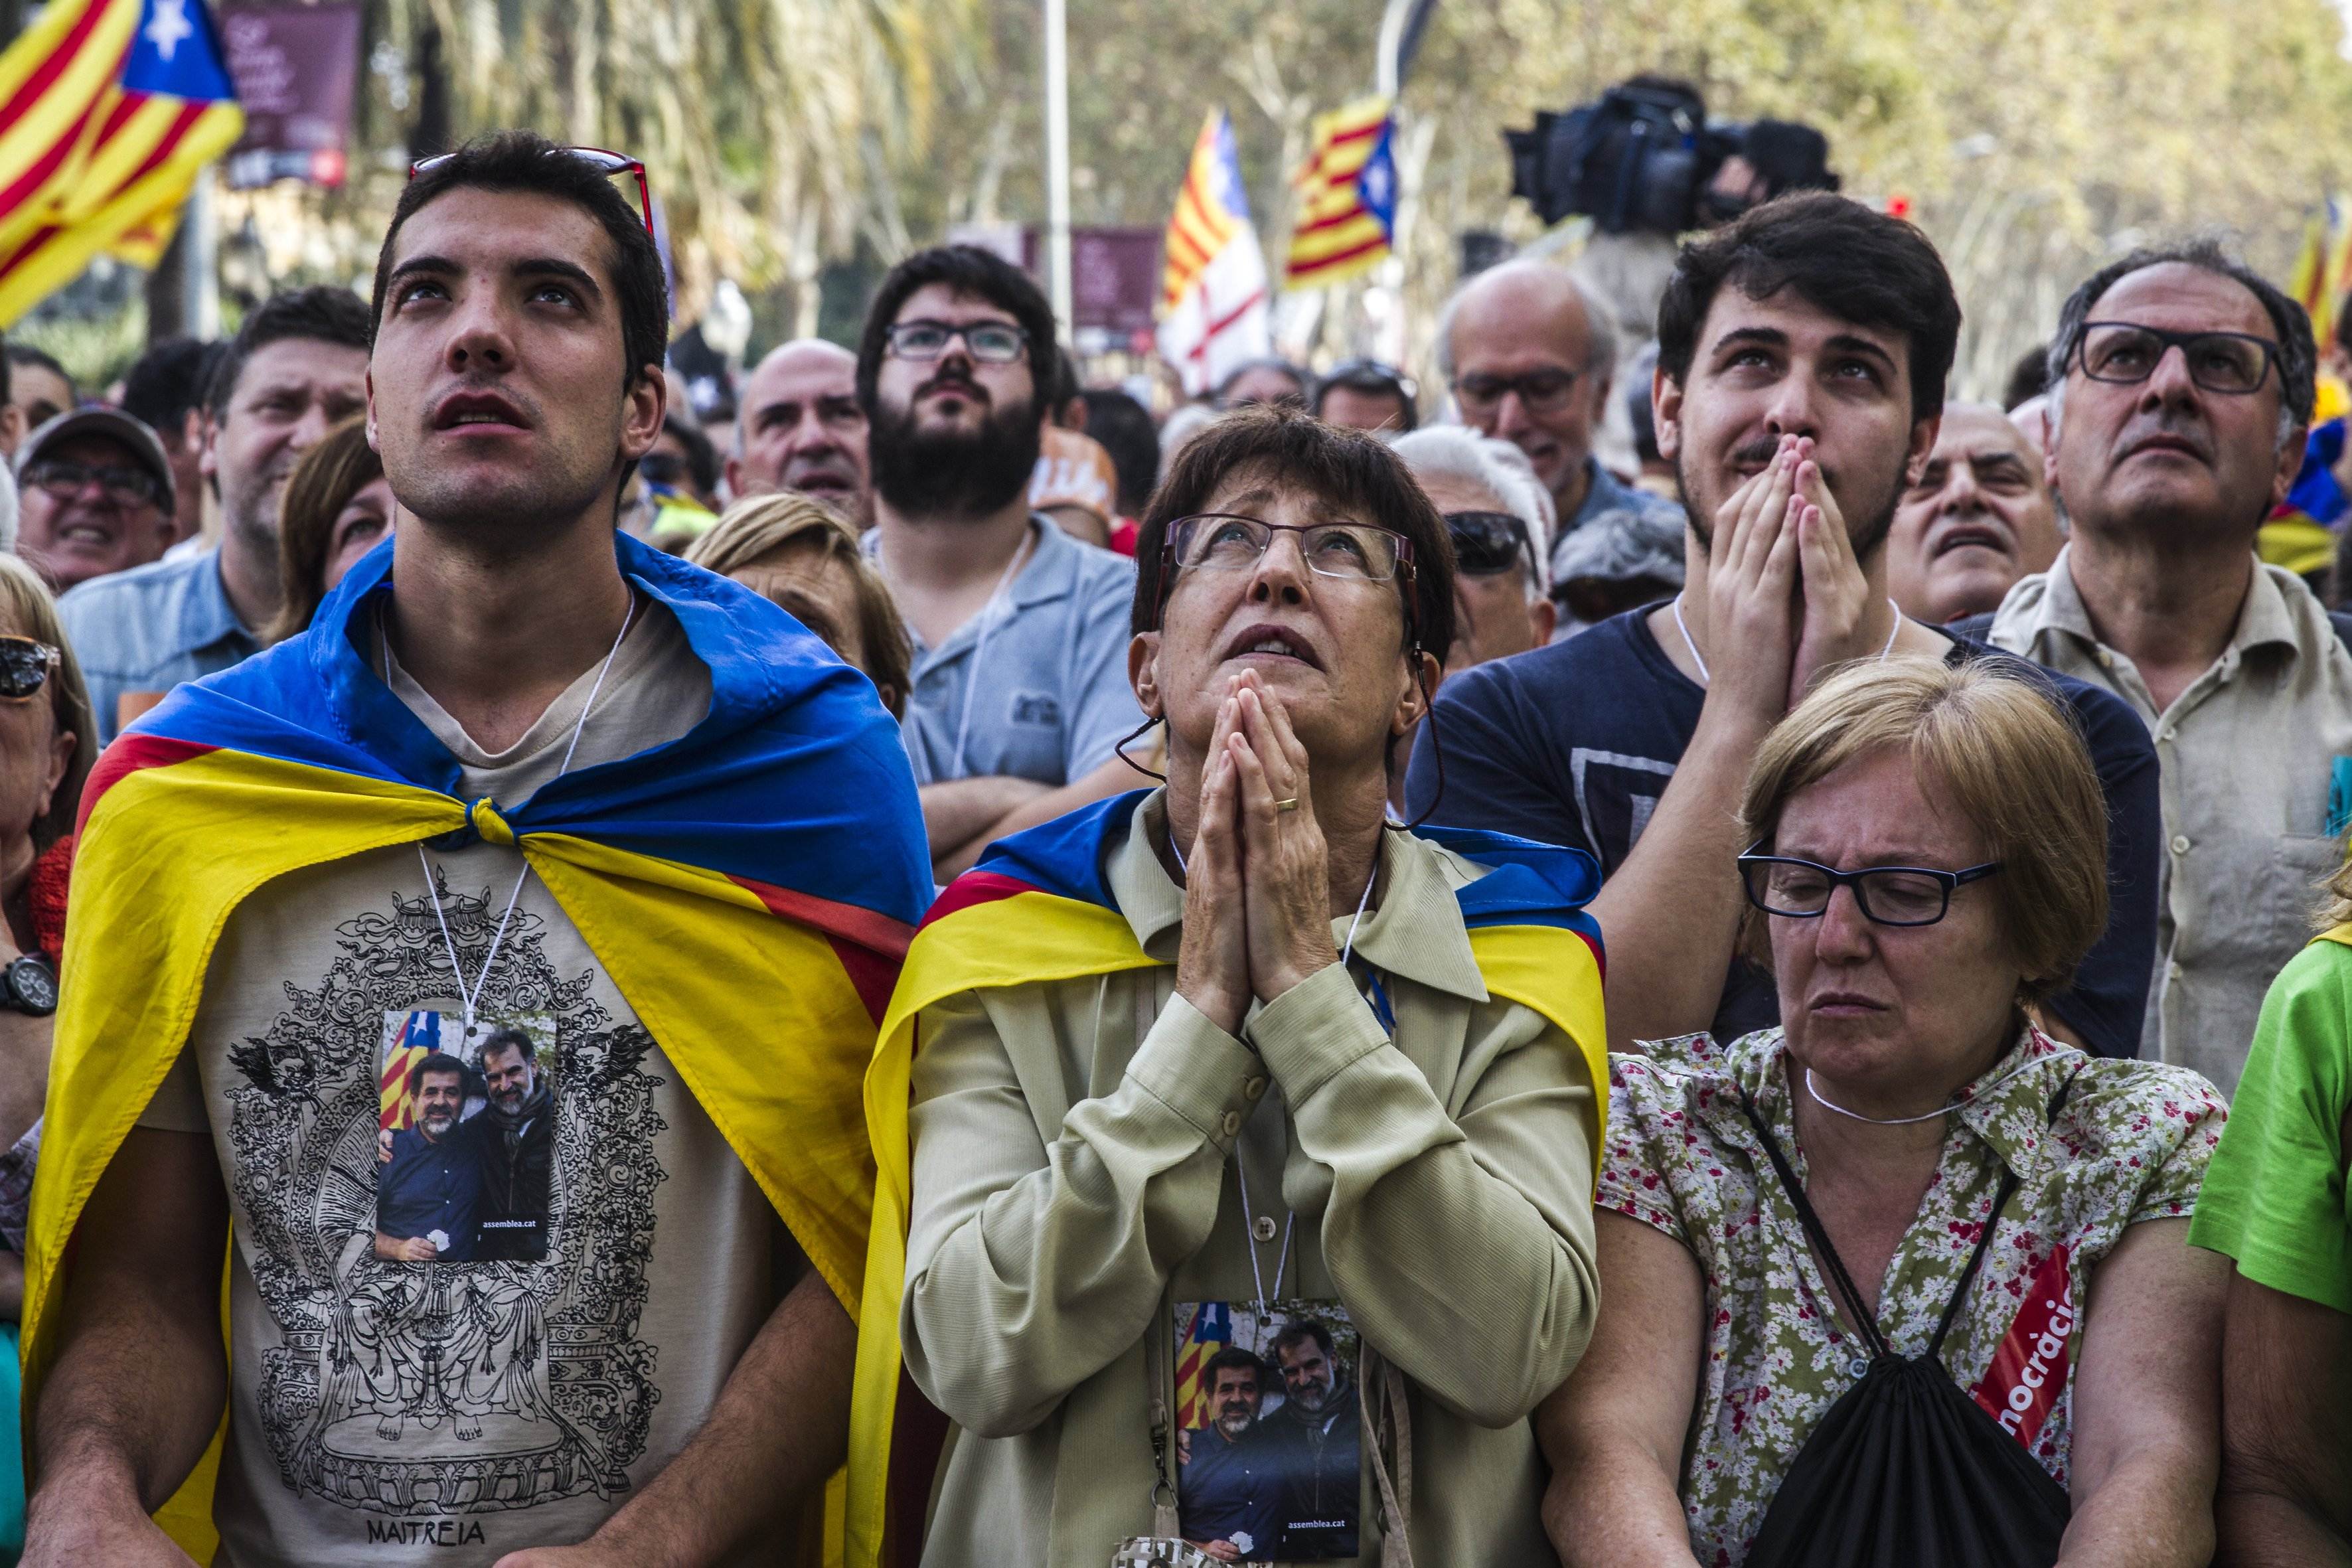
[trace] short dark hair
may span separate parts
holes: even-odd
[[[2003,395],[2002,407],[2004,412],[2013,412],[2018,406],[2046,391],[2048,384],[2048,345],[2041,342],[2021,354],[2012,366]]]
[[[535,1045],[529,1032],[509,1026],[493,1030],[485,1039],[479,1053],[479,1058],[485,1062],[493,1051],[514,1050],[526,1061],[535,1061]]]
[[[1401,410],[1398,432],[1410,432],[1418,426],[1417,403],[1398,373],[1370,361],[1360,360],[1342,364],[1316,382],[1308,396],[1308,406],[1319,417],[1328,393],[1335,388],[1343,388],[1370,396],[1391,396],[1398,401]]]
[[[675,414],[667,414],[663,423],[663,432],[675,437],[685,449],[688,470],[698,490],[706,495],[715,494],[719,485],[720,464],[715,447],[704,431],[690,420]]]
[[[1147,409],[1130,395],[1116,389],[1091,389],[1081,394],[1087,409],[1087,434],[1101,444],[1111,458],[1118,482],[1118,510],[1126,516],[1138,517],[1145,510],[1157,480],[1160,453],[1157,432]]]
[[[2217,238],[2200,237],[2174,245],[2137,249],[2093,274],[2070,295],[2061,310],[2058,327],[2048,350],[2048,384],[2053,391],[2062,386],[2080,351],[2090,312],[2105,294],[2127,276],[2153,267],[2172,264],[2194,267],[2235,281],[2253,295],[2263,307],[2279,339],[2278,361],[2282,388],[2282,430],[2308,425],[2315,403],[2316,346],[2309,317],[2304,307],[2231,254]]]
[[[253,354],[270,343],[290,340],[312,340],[366,352],[370,346],[370,326],[366,305],[348,288],[316,284],[272,295],[249,314],[212,368],[207,399],[208,412],[216,422],[226,416],[244,369]]]
[[[423,1057],[410,1070],[407,1089],[412,1096],[420,1093],[424,1078],[433,1074],[453,1074],[457,1076],[461,1090],[467,1081],[468,1070],[464,1062],[456,1056],[435,1050]]]
[[[1831,192],[1797,192],[1768,202],[1683,246],[1658,310],[1659,363],[1677,384],[1686,384],[1701,330],[1717,296],[1727,283],[1758,300],[1790,289],[1809,304],[1843,321],[1906,337],[1913,421],[1934,417],[1942,410],[1962,315],[1946,268],[1931,242],[1915,226]]]
[[[1055,353],[1053,384],[1049,400],[1052,412],[1057,418],[1068,403],[1082,396],[1084,390],[1083,379],[1076,360],[1066,346],[1057,346]]]
[[[604,171],[534,132],[510,129],[475,138],[408,182],[402,194],[381,247],[368,316],[369,347],[381,322],[397,238],[406,221],[432,200],[456,188],[550,195],[575,204],[595,217],[614,247],[612,281],[619,304],[625,361],[624,389],[634,388],[651,367],[662,367],[667,355],[669,293],[660,254],[637,206]]]
[[[1318,1320],[1308,1318],[1293,1319],[1276,1334],[1268,1348],[1268,1354],[1278,1363],[1286,1351],[1312,1338],[1327,1357],[1336,1359],[1335,1341],[1328,1327]]]
[[[135,361],[124,376],[121,409],[146,425],[168,444],[179,441],[189,411],[203,408],[217,345],[181,335],[154,343]]]
[[[1414,568],[1410,580],[1401,574],[1396,583],[1407,628],[1406,647],[1444,656],[1454,638],[1454,552],[1447,525],[1389,445],[1371,433],[1328,426],[1299,407],[1258,404],[1216,419],[1181,448],[1141,520],[1137,544],[1138,582],[1131,616],[1133,633],[1159,630],[1171,580],[1166,569],[1164,542],[1172,521],[1204,510],[1221,485],[1237,472],[1259,468],[1405,537],[1411,543]]]
[[[1213,403],[1223,409],[1230,389],[1244,375],[1260,369],[1273,370],[1291,379],[1299,387],[1298,401],[1302,405],[1313,396],[1316,380],[1312,373],[1301,365],[1278,356],[1268,355],[1249,359],[1233,367],[1216,384],[1213,390]]]
[[[1201,1387],[1213,1393],[1219,1373],[1225,1370],[1246,1370],[1254,1375],[1261,1394],[1266,1389],[1268,1382],[1265,1363],[1255,1354],[1236,1345],[1229,1345],[1214,1354],[1204,1365],[1201,1376]]]
[[[859,406],[871,420],[878,411],[877,385],[889,331],[908,300],[925,287],[941,284],[952,292],[979,298],[1010,313],[1024,332],[1033,385],[1033,401],[1041,416],[1050,409],[1057,384],[1055,321],[1050,304],[1031,276],[991,251],[969,245],[947,245],[917,251],[893,267],[878,287],[868,310],[858,346],[856,387]]]
[[[79,405],[79,393],[70,374],[59,361],[41,349],[26,343],[9,342],[5,345],[5,356],[12,367],[18,365],[33,366],[48,371],[65,381],[68,390],[69,405]],[[13,396],[13,377],[10,385],[0,389],[0,394]]]

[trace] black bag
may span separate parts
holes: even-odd
[[[1832,1405],[1792,1462],[1746,1556],[1746,1568],[2052,1568],[2072,1510],[2067,1494],[2012,1436],[1958,1385],[1939,1358],[1941,1348],[2018,1181],[2005,1171],[1984,1229],[1923,1356],[1907,1359],[1890,1351],[1780,1150],[1743,1090],[1743,1110],[1755,1128],[1835,1289],[1871,1354],[1865,1375]],[[2070,1078],[2050,1105],[2053,1121],[2073,1083]]]

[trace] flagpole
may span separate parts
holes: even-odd
[[[182,218],[184,241],[181,248],[184,279],[183,298],[186,332],[202,342],[218,338],[221,328],[217,258],[217,228],[213,167],[200,169],[193,182]]]
[[[1050,294],[1055,313],[1063,331],[1074,334],[1071,233],[1066,0],[1044,0],[1044,46],[1045,55],[1048,217],[1046,253]]]

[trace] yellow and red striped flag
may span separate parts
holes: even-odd
[[[1266,265],[1250,216],[1230,123],[1223,110],[1212,110],[1195,144],[1166,237],[1159,350],[1192,395],[1210,390],[1233,367],[1272,352]]]
[[[15,173],[0,178],[0,328],[12,323],[43,298],[73,279],[99,251],[121,245],[152,262],[198,173],[236,141],[244,124],[216,29],[203,0],[52,0],[38,21],[0,56],[0,170]]]
[[[1216,1300],[1195,1303],[1180,1347],[1177,1372],[1177,1426],[1197,1429],[1210,1425],[1214,1418],[1209,1397],[1213,1391],[1204,1375],[1207,1363],[1233,1342],[1233,1332],[1229,1304]]]
[[[1314,119],[1312,152],[1294,180],[1297,211],[1286,268],[1286,288],[1317,288],[1338,282],[1370,268],[1391,253],[1397,191],[1389,100],[1375,95]]]

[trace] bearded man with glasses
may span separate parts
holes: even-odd
[[[1132,562],[1070,536],[1028,504],[1054,374],[1055,321],[1041,291],[1026,274],[983,249],[952,245],[919,252],[894,267],[876,293],[859,346],[856,388],[867,424],[875,525],[866,542],[907,621],[916,656],[902,730],[919,788],[936,873],[943,881],[970,866],[990,841],[1127,788],[1139,778],[1113,752],[1140,718],[1126,679],[1124,609],[1136,576]]]
[[[2048,571],[2019,581],[1990,620],[1987,640],[2121,696],[2153,733],[2163,774],[2158,993],[2147,1019],[2145,1054],[2195,1068],[2231,1092],[2247,1056],[2267,984],[2307,940],[2315,888],[2343,861],[2340,837],[2352,799],[2352,662],[2321,603],[2297,577],[2254,558],[2255,533],[2294,482],[2313,405],[2315,348],[2304,309],[2213,244],[2127,256],[2093,276],[2066,301],[2050,355],[2052,429],[2044,471],[2073,524],[2069,542]]]

